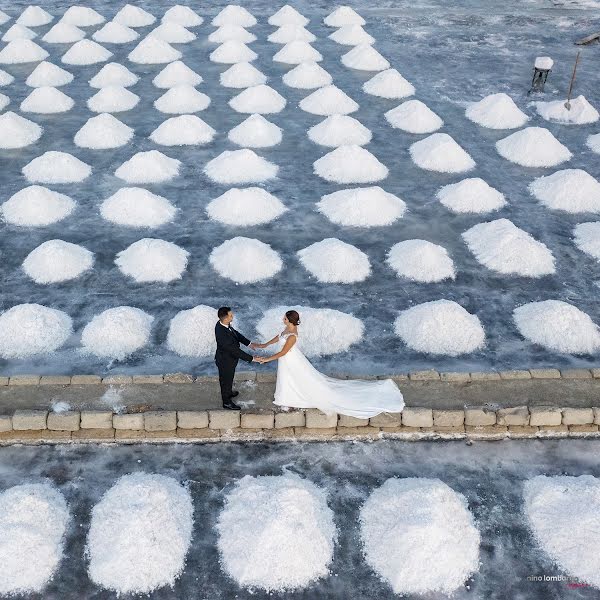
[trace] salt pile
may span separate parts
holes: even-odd
[[[251,114],[257,113],[260,114],[268,114],[280,112],[286,105],[286,99],[268,85],[259,85],[251,87],[245,89],[229,101],[229,106],[234,110],[240,113]]]
[[[251,13],[241,6],[237,5],[228,5],[217,14],[212,21],[212,25],[218,27],[226,25],[236,25],[247,28],[256,25],[257,22],[255,18]]]
[[[91,40],[84,39],[74,44],[63,56],[61,60],[65,64],[77,65],[82,66],[104,62],[112,56],[112,53],[99,44]]]
[[[282,63],[295,65],[307,62],[319,62],[323,60],[322,55],[307,42],[296,40],[285,45],[273,56],[273,61]]]
[[[188,262],[189,252],[174,244],[161,239],[145,238],[132,244],[124,250],[118,253],[115,263],[123,274],[132,277],[137,283],[158,282],[167,283],[176,279],[181,279]]]
[[[326,26],[338,28],[351,25],[358,25],[362,26],[365,25],[365,21],[358,13],[348,6],[341,6],[328,15],[323,21]]]
[[[443,120],[421,101],[415,99],[404,102],[395,108],[388,111],[384,115],[386,119],[391,126],[410,133],[419,134],[431,133],[437,130],[443,126]]]
[[[73,25],[68,24],[61,21],[55,25],[43,36],[42,40],[47,43],[66,44],[70,44],[82,40],[85,36],[85,32]]]
[[[539,115],[546,120],[555,122],[580,125],[597,122],[600,118],[600,114],[587,100],[582,94],[570,101],[570,110],[565,107],[566,100],[561,100],[546,102],[535,102],[536,109]]]
[[[87,27],[101,24],[105,21],[104,17],[92,8],[80,6],[71,6],[66,10],[60,21],[80,27]]]
[[[237,41],[246,44],[252,43],[257,39],[255,35],[249,32],[241,26],[233,25],[225,25],[212,32],[208,37],[208,41],[211,43],[221,44],[228,41]]]
[[[9,85],[14,82],[14,77],[8,73],[2,70],[0,70],[0,87],[8,86]]]
[[[507,204],[503,194],[490,186],[482,178],[466,178],[457,183],[447,185],[438,190],[436,194],[437,199],[452,212],[457,213],[468,213],[483,214],[498,210]]]
[[[354,227],[373,227],[390,225],[403,216],[406,211],[406,204],[401,199],[394,195],[386,192],[380,187],[368,187],[340,190],[331,194],[323,196],[317,204],[318,210],[332,222],[338,225]]]
[[[549,70],[553,68],[554,62],[551,57],[536,57],[534,65],[537,68],[543,70]]]
[[[121,165],[115,172],[115,176],[129,183],[139,184],[150,183],[158,183],[170,180],[178,175],[181,165],[181,161],[169,157],[156,150],[144,152],[139,152]]]
[[[74,142],[77,146],[92,149],[108,149],[120,147],[127,144],[133,137],[134,130],[117,119],[113,116],[107,113],[102,113],[95,117],[90,118],[77,132],[74,137]]]
[[[282,138],[282,132],[280,128],[267,120],[259,114],[253,114],[244,121],[232,129],[227,136],[229,140],[240,146],[250,148],[255,148],[270,147],[280,143]]]
[[[261,85],[266,83],[267,77],[261,72],[249,63],[245,62],[241,62],[233,65],[220,75],[220,84],[225,87],[236,88],[244,88]]]
[[[69,84],[73,81],[74,77],[72,74],[61,68],[49,62],[44,61],[38,64],[28,77],[26,81],[27,86],[36,88],[41,87],[58,87]]]
[[[133,41],[139,37],[139,35],[135,30],[114,21],[107,23],[100,29],[93,34],[92,37],[95,41],[102,43],[123,44]]]
[[[39,6],[28,6],[20,15],[16,22],[21,25],[29,27],[37,27],[45,25],[51,22],[55,18]]]
[[[594,152],[600,154],[600,134],[596,134],[588,136],[586,143],[587,147]]]
[[[395,332],[408,347],[418,352],[439,355],[456,356],[482,349],[485,343],[485,334],[478,317],[469,313],[461,306],[455,302],[443,299],[423,303],[402,311],[393,324]]]
[[[138,104],[140,99],[137,95],[123,87],[115,85],[102,87],[98,92],[88,99],[87,104],[88,108],[93,112],[102,113],[124,112],[132,109]]]
[[[455,278],[455,270],[453,262],[445,248],[422,239],[412,239],[395,244],[390,250],[387,257],[387,262],[399,277],[404,277],[415,281],[427,283],[436,282]]]
[[[235,237],[224,242],[219,246],[213,249],[209,257],[210,264],[221,276],[230,279],[239,284],[253,283],[274,277],[282,268],[283,264],[280,255],[268,245],[256,239],[241,237]]]
[[[347,53],[342,56],[341,61],[346,67],[358,70],[371,71],[382,71],[390,68],[390,63],[376,50],[370,44],[361,44],[356,46]]]
[[[63,557],[63,540],[69,517],[67,506],[62,494],[48,483],[16,485],[0,493],[0,528],[2,535],[0,542],[0,558],[3,566],[0,576],[0,594],[7,595],[41,593],[56,572]]]
[[[298,339],[298,347],[308,357],[322,356],[346,352],[353,344],[357,343],[362,339],[364,332],[364,325],[361,320],[349,314],[326,308],[321,309],[304,306],[278,306],[266,311],[256,326],[256,330],[262,339],[268,340],[282,331],[281,321],[285,312],[291,309],[298,311],[301,316],[301,334]]]
[[[347,145],[356,145],[360,146],[368,144],[371,141],[372,135],[371,131],[354,118],[346,115],[333,115],[328,117],[323,121],[309,129],[307,134],[310,140],[317,144],[329,147],[337,147]]]
[[[302,26],[288,24],[282,26],[267,37],[268,41],[272,43],[283,44],[287,44],[296,41],[311,43],[317,40],[316,36]]]
[[[301,263],[319,282],[330,283],[353,283],[365,280],[371,273],[371,266],[367,255],[356,247],[335,238],[327,238],[297,252],[298,257]]]
[[[317,175],[325,180],[341,184],[356,183],[369,183],[385,179],[388,174],[388,169],[373,154],[357,145],[351,146],[341,146],[322,157],[313,163],[313,170]]]
[[[149,342],[153,317],[139,309],[126,306],[121,306],[108,309],[97,315],[84,327],[81,337],[81,342],[84,352],[91,353],[101,358],[107,358],[117,360],[123,360],[144,346]],[[114,548],[115,538],[111,536],[111,556],[114,555]],[[132,546],[139,552],[139,543],[135,538]],[[135,524],[134,520],[129,516],[129,524]]]
[[[268,18],[268,24],[276,27],[280,27],[288,25],[301,26],[303,27],[309,23],[309,19],[300,13],[290,5],[285,5]]]
[[[4,24],[10,20],[10,17],[4,12],[0,10],[0,25]]]
[[[209,57],[212,62],[226,64],[232,64],[244,62],[252,62],[259,56],[242,42],[234,40],[230,40],[223,43],[211,53]]]
[[[575,354],[595,354],[600,347],[600,330],[588,315],[572,305],[558,300],[547,300],[539,302],[533,302],[517,307],[513,312],[513,319],[521,335],[532,343],[540,345],[550,350],[562,353]]]
[[[0,214],[5,222],[19,226],[36,227],[50,225],[67,217],[74,209],[76,204],[70,197],[39,186],[29,186],[16,193],[0,207]]]
[[[10,102],[10,98],[7,96],[3,94],[0,94],[0,111],[4,110],[4,109]]]
[[[141,473],[136,473],[122,476],[114,486],[107,491],[92,511],[86,551],[89,558],[89,576],[96,584],[120,594],[148,594],[158,588],[173,585],[182,572],[191,541],[193,522],[193,505],[189,491],[172,478],[161,475]]]
[[[27,27],[18,24],[14,24],[6,31],[2,37],[2,42],[9,42],[18,39],[27,39],[31,40],[37,37],[37,33]]]
[[[156,21],[155,17],[146,11],[138,7],[128,4],[127,4],[115,15],[114,20],[116,22],[131,28],[144,27],[152,24]]]
[[[463,586],[469,577],[479,570],[479,556],[480,534],[469,511],[466,498],[438,479],[412,478],[391,478],[370,494],[360,513],[361,535],[366,562],[381,577],[390,584],[395,594],[404,595],[439,594],[450,595]]]
[[[530,277],[539,277],[555,273],[554,257],[545,244],[536,240],[527,232],[517,227],[509,219],[499,219],[485,223],[479,223],[463,233],[462,236],[470,250],[481,264],[494,271],[504,274],[511,274]]]
[[[0,357],[7,359],[21,359],[38,354],[44,354],[53,352],[63,345],[72,334],[72,320],[66,313],[37,304],[19,304],[0,314]]]
[[[38,284],[50,284],[75,279],[94,265],[94,254],[82,246],[56,239],[44,242],[27,255],[22,266],[25,273]]]
[[[171,22],[164,22],[152,31],[151,35],[171,44],[176,43],[176,44],[189,43],[196,39],[196,35],[185,28],[182,25]]]
[[[51,87],[37,87],[24,99],[20,106],[21,111],[42,114],[53,114],[67,112],[74,106],[74,101],[58,89]]]
[[[244,476],[227,496],[224,507],[217,520],[218,546],[222,567],[240,586],[252,589],[263,589],[269,592],[302,589],[319,579],[328,575],[337,536],[332,509],[328,508],[326,492],[310,482],[294,474],[286,474],[282,476]]]
[[[24,64],[34,62],[39,62],[44,60],[49,56],[48,52],[31,40],[21,39],[10,41],[0,52],[0,64]]]
[[[458,173],[468,171],[475,167],[475,162],[467,152],[460,146],[456,142],[452,137],[444,133],[434,133],[428,137],[411,145],[409,150],[413,162],[423,169],[440,172],[451,173]]]
[[[174,48],[169,43],[148,34],[129,54],[128,58],[131,62],[141,64],[163,64],[172,62],[182,58],[182,53]]]
[[[194,115],[183,115],[171,118],[165,121],[155,129],[149,137],[153,141],[158,144],[168,146],[201,145],[209,143],[214,138],[216,131],[201,119]]]
[[[181,61],[176,61],[170,63],[160,71],[152,81],[154,86],[161,89],[167,89],[182,85],[186,85],[194,87],[202,82],[203,78],[191,69]]]
[[[566,169],[555,172],[551,175],[535,179],[529,186],[530,192],[545,206],[554,210],[560,210],[572,213],[593,212],[600,213],[600,182],[585,171],[578,169]]]
[[[262,188],[255,187],[243,188],[245,189],[233,188],[213,200],[206,206],[206,211],[210,219],[220,222],[226,225],[238,227],[259,225],[270,222],[283,214],[287,209],[279,199]]]
[[[101,88],[113,86],[126,88],[135,85],[139,80],[138,76],[122,65],[118,63],[108,63],[89,81],[89,85],[94,88]]]
[[[369,45],[374,43],[375,39],[369,34],[359,25],[347,25],[349,26],[344,26],[338,29],[328,36],[332,40],[341,45],[355,46],[363,44],[367,44]]]
[[[304,111],[313,114],[324,116],[329,116],[335,114],[349,114],[358,110],[359,105],[341,90],[334,85],[328,85],[319,89],[306,97],[299,103],[299,107]]]
[[[159,98],[154,103],[154,107],[159,111],[168,114],[182,114],[191,113],[204,110],[210,105],[211,99],[205,94],[200,92],[190,85],[182,84],[170,88]]]
[[[600,261],[600,222],[579,223],[574,229],[574,242],[579,249],[599,261]]]
[[[10,111],[0,115],[0,148],[7,149],[15,149],[25,147],[34,143],[41,137],[43,129],[37,124]]]
[[[514,163],[528,167],[552,167],[571,159],[572,153],[553,136],[551,132],[544,128],[536,127],[530,127],[518,131],[496,142],[496,149],[501,156]]]
[[[70,154],[56,151],[49,151],[29,162],[22,170],[23,174],[30,183],[52,183],[56,184],[80,182],[84,180],[91,174],[92,170],[90,166]]]
[[[504,93],[495,93],[487,96],[477,102],[470,104],[466,110],[466,117],[472,121],[484,127],[494,129],[514,129],[522,126],[530,119],[527,115],[519,109],[511,97]]]
[[[191,309],[181,311],[171,320],[166,340],[167,346],[170,350],[181,356],[198,358],[212,356],[216,349],[215,334],[214,330],[217,317],[216,309],[203,305],[198,305]]]
[[[215,158],[210,161],[204,168],[205,175],[215,182],[225,185],[234,185],[250,183],[259,183],[273,178],[277,176],[278,166],[270,162],[256,154],[251,150],[245,149],[234,151],[225,151]]]
[[[315,62],[311,63],[304,63],[300,64],[293,69],[287,72],[282,78],[283,83],[290,87],[300,89],[314,89],[329,85],[333,82],[331,75]]]
[[[161,20],[163,22],[171,22],[179,24],[185,27],[197,27],[203,23],[203,18],[187,6],[181,5],[176,5],[168,8]]]
[[[103,201],[100,207],[100,214],[106,220],[121,226],[136,228],[156,228],[174,220],[177,210],[169,201],[142,188],[129,187],[120,189],[110,197]]]

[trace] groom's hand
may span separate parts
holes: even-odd
[[[260,345],[254,342],[252,342],[249,344],[249,348],[253,350],[257,349],[259,346]]]

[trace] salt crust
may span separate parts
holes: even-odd
[[[215,182],[225,185],[235,185],[251,183],[259,183],[273,178],[277,176],[278,166],[270,162],[248,149],[242,149],[234,151],[225,151],[205,165],[204,170],[205,175]]]
[[[170,146],[203,145],[211,142],[216,134],[216,131],[201,119],[194,115],[182,115],[168,119],[159,125],[152,133],[149,138],[156,143],[161,145]]]
[[[208,42],[220,44],[233,40],[246,44],[256,41],[256,36],[242,27],[237,25],[225,25],[212,32],[208,37]]]
[[[191,309],[179,311],[171,321],[166,341],[167,347],[180,356],[197,358],[213,356],[216,349],[215,333],[214,329],[217,318],[217,312],[214,308],[203,305],[198,305]]]
[[[415,94],[415,87],[409,82],[395,69],[388,69],[378,73],[363,84],[363,91],[368,94],[379,97],[391,99],[401,99]]]
[[[100,214],[105,220],[121,226],[136,228],[156,228],[173,220],[177,212],[176,208],[166,199],[141,188],[130,187],[119,189],[116,193],[103,201],[100,207]]]
[[[359,44],[342,56],[341,61],[345,66],[356,70],[371,71],[382,71],[390,68],[390,64],[378,51],[368,44]]]
[[[578,169],[564,169],[547,176],[535,179],[529,186],[529,190],[542,204],[551,209],[564,211],[570,213],[592,212],[596,213],[600,212],[600,182],[585,171]]]
[[[81,66],[85,66],[107,61],[112,56],[111,52],[99,44],[91,40],[83,39],[72,46],[62,57],[61,61],[65,64]]]
[[[600,261],[600,222],[588,222],[576,225],[574,229],[574,242],[579,249],[599,261]]]
[[[158,183],[170,180],[178,175],[181,164],[179,160],[168,157],[156,150],[144,152],[139,152],[133,156],[119,167],[115,172],[115,176],[129,183],[137,184],[152,183]]]
[[[475,162],[467,152],[460,146],[456,142],[452,137],[444,133],[434,133],[426,138],[418,141],[411,145],[409,150],[413,162],[422,169],[440,172],[451,173],[458,173],[470,170],[475,167]]]
[[[90,166],[70,154],[56,151],[49,151],[37,157],[30,162],[22,169],[22,173],[29,182],[34,183],[53,183],[58,184],[79,182],[84,180],[91,174],[92,170]]]
[[[410,133],[419,134],[431,133],[437,130],[443,126],[443,120],[426,105],[420,101],[415,99],[406,101],[395,108],[388,111],[384,115],[386,119],[391,126]]]
[[[356,46],[362,44],[373,44],[376,39],[369,34],[359,25],[348,25],[338,29],[328,36],[332,40],[341,45]]]
[[[85,37],[85,32],[77,27],[61,21],[56,24],[42,37],[42,41],[53,44],[69,44],[77,42],[81,40]]]
[[[156,21],[155,17],[146,11],[129,3],[118,11],[113,20],[125,26],[134,28],[139,27],[143,27],[151,25]]]
[[[167,9],[161,20],[163,22],[173,22],[182,25],[187,28],[200,26],[203,23],[204,19],[186,5],[176,5]]]
[[[466,178],[456,183],[447,185],[439,189],[436,194],[436,198],[447,208],[451,211],[458,214],[470,213],[477,214],[485,214],[500,209],[506,205],[506,200],[503,194],[488,184],[482,178]]]
[[[212,25],[218,27],[230,24],[247,28],[255,26],[257,22],[257,20],[251,13],[241,6],[237,5],[228,5],[216,15],[212,21]]]
[[[20,110],[25,113],[52,114],[67,112],[74,106],[74,101],[68,96],[56,88],[43,86],[34,88],[31,92],[23,101],[20,106]]]
[[[354,118],[346,115],[333,115],[326,118],[325,120],[310,128],[307,134],[310,140],[322,146],[333,147],[352,145],[362,146],[367,144],[372,140],[372,135],[371,131]]]
[[[110,114],[103,113],[91,118],[78,130],[74,137],[74,142],[77,146],[92,149],[108,149],[120,147],[125,145],[133,138],[134,130],[120,121]]]
[[[23,64],[42,61],[49,57],[49,53],[34,42],[30,40],[22,39],[18,39],[10,42],[0,51],[0,64]]]
[[[364,19],[355,11],[350,6],[340,6],[326,17],[323,21],[325,25],[332,27],[338,27],[336,28],[352,25],[357,25],[364,26],[366,23]]]
[[[331,181],[339,184],[360,183],[369,183],[379,181],[386,178],[388,174],[388,169],[373,154],[357,145],[351,146],[341,146],[330,152],[313,163],[314,173],[327,181]]]
[[[596,109],[591,105],[582,94],[570,101],[570,109],[565,108],[566,100],[559,100],[547,102],[535,102],[536,109],[539,115],[546,120],[560,123],[582,125],[596,122],[600,119],[600,115]]]
[[[117,22],[113,21],[107,23],[100,29],[95,32],[92,36],[94,40],[100,43],[121,44],[125,44],[136,40],[140,35],[133,29]]]
[[[37,65],[35,69],[30,74],[26,80],[26,86],[37,88],[40,87],[58,87],[69,84],[73,81],[74,77],[72,74],[50,62],[43,61]]]
[[[259,114],[253,114],[244,121],[229,131],[228,137],[229,140],[240,146],[250,148],[256,148],[271,147],[280,143],[282,139],[282,130],[276,125],[267,120]]]
[[[37,27],[49,24],[54,18],[52,15],[39,6],[27,6],[18,18],[16,23],[22,25],[29,27]]]
[[[94,88],[101,88],[114,86],[127,88],[136,84],[139,80],[138,76],[133,73],[123,65],[114,62],[104,65],[96,75],[89,81],[89,85]]]
[[[329,85],[333,82],[331,75],[316,63],[302,63],[286,73],[282,78],[283,83],[289,87],[300,89],[314,89]]]
[[[497,93],[486,96],[481,100],[469,105],[466,110],[466,117],[472,121],[484,127],[494,129],[513,129],[523,126],[530,119],[527,115],[519,109],[511,97],[504,93]]]
[[[162,69],[158,75],[152,80],[154,86],[161,89],[167,89],[182,85],[186,85],[194,87],[198,85],[203,81],[202,77],[191,69],[181,61],[176,61],[170,63]]]
[[[329,116],[335,114],[349,114],[358,110],[359,105],[340,89],[333,85],[328,85],[318,89],[307,96],[299,103],[299,107],[304,111],[313,114],[324,116]]]
[[[232,64],[244,62],[253,62],[258,56],[256,53],[243,43],[235,40],[230,40],[223,43],[212,52],[209,57],[212,62],[224,64]]]
[[[93,112],[102,113],[111,113],[128,111],[134,108],[139,102],[139,96],[123,87],[117,86],[106,86],[101,88],[98,92],[88,99],[87,104],[88,108]]]
[[[273,57],[273,61],[282,63],[295,65],[307,62],[319,62],[323,60],[322,55],[307,42],[298,40],[285,44]]]
[[[268,24],[276,27],[280,27],[288,25],[291,25],[303,27],[309,23],[309,19],[307,18],[290,5],[285,5],[268,18]]]
[[[132,62],[142,64],[163,64],[172,62],[182,58],[182,53],[174,48],[169,43],[148,34],[129,54],[128,59]]]
[[[154,107],[159,111],[168,114],[181,114],[192,113],[204,110],[210,105],[211,99],[205,94],[196,90],[192,85],[182,84],[170,88],[159,98],[154,103]]]
[[[56,239],[44,242],[27,255],[22,265],[25,273],[38,284],[50,284],[75,279],[94,265],[94,254],[84,247],[61,240]]]
[[[0,214],[5,222],[18,226],[35,227],[47,226],[63,219],[70,215],[76,206],[75,202],[68,196],[55,192],[44,187],[34,185],[25,188],[17,192],[0,206]]]
[[[268,85],[260,85],[249,87],[245,89],[229,101],[229,106],[238,113],[252,114],[256,113],[261,114],[269,114],[281,112],[286,106],[286,101],[284,97]]]
[[[70,6],[62,16],[61,21],[73,25],[80,27],[87,27],[99,25],[105,22],[105,18],[92,8],[81,6]]]
[[[415,281],[427,283],[436,282],[455,278],[455,270],[453,262],[445,248],[422,239],[410,239],[396,244],[390,249],[386,261],[399,277],[404,277]]]
[[[263,73],[247,62],[241,62],[233,65],[220,75],[220,84],[225,87],[240,89],[255,86],[262,85],[267,82],[267,78]]]
[[[282,26],[274,32],[269,35],[267,39],[269,42],[279,44],[287,44],[296,41],[311,43],[317,40],[316,36],[302,26],[290,24],[287,24]]]
[[[37,124],[10,111],[0,115],[0,148],[7,149],[15,149],[25,147],[34,143],[42,136],[43,128]]]
[[[528,167],[552,167],[567,161],[572,157],[572,153],[553,136],[551,132],[544,128],[536,127],[528,127],[512,134],[496,142],[496,149],[502,157],[514,163]]]
[[[254,226],[270,222],[282,215],[287,209],[279,199],[262,188],[255,187],[247,188],[233,188],[211,201],[206,207],[206,211],[210,219],[220,222],[226,225],[237,227],[244,226]]]

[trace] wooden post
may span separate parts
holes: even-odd
[[[570,111],[571,107],[570,100],[577,69],[578,64],[580,56],[580,51],[578,51],[572,75],[568,92],[567,100],[565,104],[565,108]]]

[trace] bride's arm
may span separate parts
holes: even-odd
[[[260,348],[265,348],[275,343],[279,340],[280,334],[277,334],[275,337],[268,341],[264,343],[260,344],[255,344],[255,347]]]
[[[282,350],[275,354],[271,356],[262,358],[262,356],[259,360],[259,362],[265,363],[273,361],[278,359],[282,357],[289,352],[296,342],[296,335],[290,335],[287,339]]]

